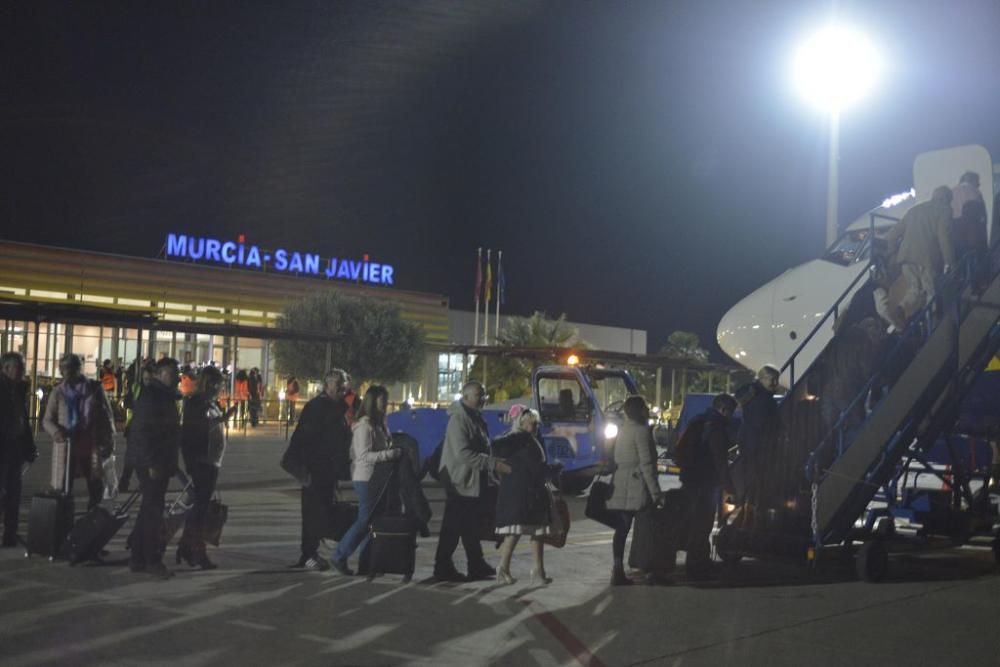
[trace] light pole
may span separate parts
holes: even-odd
[[[826,234],[827,247],[839,236],[838,217],[838,177],[840,114],[845,108],[858,101],[875,85],[881,70],[881,60],[876,50],[867,37],[861,33],[842,25],[830,25],[813,34],[801,44],[794,59],[793,74],[797,90],[807,102],[828,114],[829,120],[829,149]]]

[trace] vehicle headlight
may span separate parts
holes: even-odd
[[[604,429],[604,435],[605,439],[610,440],[616,438],[618,434],[619,430],[617,424],[613,423],[607,423]]]

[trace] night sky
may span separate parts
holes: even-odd
[[[168,230],[233,238],[344,257],[366,253],[395,266],[398,287],[447,294],[455,307],[471,309],[476,247],[504,249],[510,312],[566,312],[572,320],[648,329],[652,353],[673,329],[694,330],[713,345],[716,324],[729,305],[786,268],[818,255],[823,249],[826,181],[826,119],[800,102],[789,86],[788,61],[798,38],[829,15],[831,3],[785,2],[315,2],[5,3],[0,12],[0,223],[4,238],[155,257]],[[912,158],[924,150],[978,142],[1000,157],[1000,1],[839,2],[839,14],[872,34],[891,68],[876,92],[842,118],[841,220],[845,222],[911,184]]]

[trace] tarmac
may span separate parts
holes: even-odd
[[[430,579],[444,495],[439,487],[425,486],[435,516],[430,538],[419,540],[417,573],[409,585],[389,574],[374,580],[290,568],[299,555],[299,488],[277,467],[285,440],[274,426],[232,435],[220,478],[221,494],[230,511],[221,546],[209,554],[221,567],[211,572],[177,566],[175,578],[163,581],[128,572],[124,544],[129,525],[112,541],[103,563],[69,565],[23,554],[23,549],[0,549],[0,663],[5,667],[45,665],[177,666],[224,665],[802,665],[905,665],[997,664],[999,652],[1000,573],[989,548],[975,546],[893,559],[888,582],[873,585],[857,581],[851,563],[831,559],[814,568],[802,564],[744,561],[717,583],[697,584],[685,580],[682,566],[673,587],[609,587],[611,531],[583,516],[583,498],[569,499],[572,525],[566,547],[545,549],[550,586],[532,586],[527,577],[532,564],[527,545],[518,546],[512,570],[519,583],[502,587],[493,582],[447,584]],[[48,483],[50,442],[39,437],[42,456],[26,477],[25,499]],[[491,545],[485,545],[488,559],[497,561]],[[460,549],[455,563],[464,567]]]

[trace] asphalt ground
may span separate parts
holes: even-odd
[[[967,547],[893,559],[888,581],[877,585],[856,581],[852,563],[829,559],[817,567],[746,560],[719,582],[699,585],[686,580],[681,566],[675,586],[609,588],[611,531],[583,517],[583,499],[569,499],[573,523],[565,549],[546,549],[547,571],[556,581],[545,588],[528,582],[531,560],[527,545],[519,546],[512,569],[519,582],[511,587],[488,582],[444,584],[429,579],[444,495],[434,486],[425,487],[435,514],[431,538],[419,540],[417,574],[409,585],[390,574],[374,580],[292,569],[298,555],[299,498],[296,486],[277,467],[284,440],[272,429],[232,437],[220,478],[221,497],[231,508],[221,547],[210,552],[220,569],[206,572],[177,566],[175,578],[164,582],[128,572],[124,544],[129,525],[111,542],[105,563],[75,565],[24,557],[22,549],[0,549],[0,665],[400,665],[904,665],[999,664],[1000,577],[989,548]],[[26,499],[47,482],[49,443],[40,437],[42,456],[26,477]],[[491,546],[486,548],[488,559],[497,561]]]

